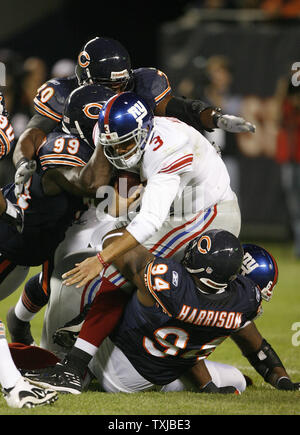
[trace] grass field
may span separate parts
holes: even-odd
[[[184,392],[180,393],[161,393],[151,392],[128,395],[122,393],[118,394],[99,393],[97,384],[93,382],[91,390],[83,393],[79,396],[67,395],[60,395],[58,400],[53,406],[37,408],[30,410],[16,410],[8,408],[4,399],[0,397],[0,415],[88,415],[127,416],[134,415],[155,416],[236,415],[300,415],[300,392],[282,392],[274,389],[263,381],[231,341],[227,340],[212,355],[210,359],[234,365],[252,378],[254,385],[250,387],[240,396],[210,395]],[[279,283],[275,289],[275,293],[270,303],[264,303],[264,315],[255,321],[261,333],[272,345],[281,358],[292,379],[300,382],[300,336],[292,327],[299,323],[297,331],[300,332],[300,287],[299,283],[300,261],[295,259],[290,245],[268,244],[264,246],[270,250],[277,260],[279,268]],[[14,304],[22,289],[0,303],[0,318],[5,321],[5,315],[9,307]],[[43,312],[32,322],[33,335],[38,343],[42,325]],[[116,417],[110,417],[105,424],[109,425]],[[32,269],[31,274],[36,273],[38,269]]]

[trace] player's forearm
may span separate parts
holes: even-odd
[[[211,130],[217,127],[214,120],[214,114],[216,113],[216,109],[203,102],[199,100],[194,100],[173,96],[175,97],[170,98],[165,108],[166,116],[172,116],[177,118],[197,128],[202,128],[207,130]]]
[[[123,255],[127,253],[138,246],[139,246],[139,242],[124,228],[120,237],[115,237],[112,242],[105,247],[101,252],[101,256],[106,263],[118,263],[118,259]]]
[[[23,158],[30,160],[34,158],[36,151],[43,141],[45,137],[45,132],[38,128],[27,128],[21,135],[16,145],[15,150],[13,156],[13,162],[16,166],[19,161]]]
[[[89,196],[95,196],[98,188],[102,186],[109,185],[111,179],[112,173],[112,169],[110,164],[104,155],[102,147],[98,145],[95,150],[91,158],[85,167],[80,170],[79,179],[78,181],[83,189],[85,189]]]
[[[263,377],[265,381],[269,383],[276,388],[281,389],[278,383],[283,378],[287,379],[291,384],[291,381],[279,357],[272,347],[261,335],[253,322],[252,322],[245,327],[230,336],[238,346],[244,355],[259,374]]]

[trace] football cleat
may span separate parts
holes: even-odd
[[[11,337],[11,342],[16,343],[21,343],[27,345],[36,345],[33,338],[31,333],[30,322],[24,322],[17,318],[14,307],[11,307],[8,312],[6,318],[7,323],[7,327]]]
[[[53,341],[60,346],[64,347],[68,349],[73,346],[78,336],[85,319],[90,308],[92,304],[86,304],[84,307],[82,312],[77,316],[67,323],[62,327],[56,330],[56,331],[53,335]]]
[[[80,394],[83,389],[83,380],[76,368],[70,365],[66,359],[60,363],[58,363],[54,366],[49,367],[45,369],[35,370],[21,370],[22,375],[32,383],[41,387],[45,388],[49,388],[53,390],[61,393]]]
[[[52,390],[48,389],[41,388],[31,383],[27,380],[21,377],[13,388],[8,390],[3,389],[4,398],[9,406],[13,408],[32,408],[38,406],[49,405],[56,401],[58,397],[56,392]]]

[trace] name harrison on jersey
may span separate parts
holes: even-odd
[[[207,310],[200,310],[183,304],[181,311],[177,317],[178,320],[182,321],[196,325],[210,327],[215,327],[229,329],[237,329],[241,326],[242,320],[242,313],[236,312],[219,311]]]

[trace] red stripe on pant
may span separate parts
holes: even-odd
[[[97,294],[88,313],[78,337],[97,347],[99,347],[103,341],[114,329],[120,320],[126,304],[130,298],[125,293],[119,290],[115,285],[111,283],[104,277],[101,287],[101,292]]]

